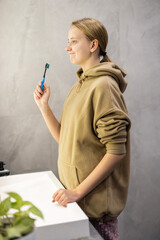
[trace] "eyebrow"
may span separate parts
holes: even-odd
[[[79,39],[75,37],[74,37],[69,38],[72,39]],[[68,40],[69,42],[69,39]]]

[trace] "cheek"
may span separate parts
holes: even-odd
[[[89,52],[90,52],[88,47],[84,45],[77,47],[76,52],[77,50],[77,54],[83,54],[85,56],[89,54]]]
[[[82,50],[85,54],[86,55],[88,55],[90,52],[90,46],[89,45],[85,43],[84,45],[83,43]]]

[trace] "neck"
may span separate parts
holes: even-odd
[[[98,58],[96,59],[91,59],[83,64],[81,64],[81,66],[83,70],[84,73],[85,71],[100,63],[100,59]]]

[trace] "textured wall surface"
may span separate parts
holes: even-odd
[[[24,0],[0,0],[0,85],[1,89],[0,100],[0,160],[6,162],[6,168],[10,169],[11,173],[18,173],[45,170],[52,170],[57,176],[57,166],[58,146],[51,136],[33,99],[33,92],[37,83],[42,79],[45,63],[49,61],[50,67],[46,76],[47,83],[51,86],[51,92],[50,105],[57,118],[60,119],[62,107],[68,92],[77,79],[75,73],[79,66],[72,65],[67,54],[64,49],[67,43],[67,38],[69,27],[72,21],[84,17],[91,17],[96,18],[103,22],[109,33],[109,43],[107,48],[108,56],[127,71],[128,88],[124,95],[132,122],[131,137],[132,145],[131,178],[127,206],[119,218],[119,229],[122,240],[160,240],[160,145],[160,83],[159,63],[160,55],[160,0],[124,0],[120,1],[116,0],[81,0],[77,1],[71,0]]]

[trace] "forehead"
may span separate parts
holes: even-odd
[[[85,37],[84,33],[76,27],[74,26],[72,26],[69,31],[68,34],[68,39],[76,38],[79,39]]]

